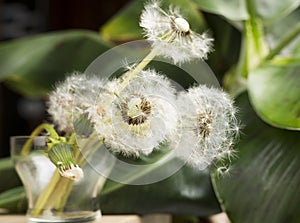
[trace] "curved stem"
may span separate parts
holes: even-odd
[[[60,178],[60,176],[57,170],[56,170],[51,179],[50,182],[47,187],[42,193],[39,197],[34,208],[32,212],[32,216],[38,216],[41,212],[48,201]],[[58,139],[60,137],[59,136],[55,130],[51,125],[44,123],[35,128],[34,130],[31,134],[29,139],[27,140],[22,149],[21,153],[23,156],[28,154],[33,142],[35,136],[37,136],[44,130],[45,130],[49,133],[52,138]]]
[[[29,139],[27,140],[22,149],[21,154],[22,155],[27,155],[29,151],[32,144],[33,140],[34,137],[39,135],[43,130],[45,130],[49,133],[52,138],[58,139],[59,137],[59,136],[53,127],[54,126],[52,126],[48,124],[44,123],[35,128],[34,130],[31,134]]]

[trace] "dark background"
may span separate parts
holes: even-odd
[[[20,0],[0,0],[0,40],[3,41],[19,38],[30,35],[51,31],[78,28],[97,30],[111,17],[129,1],[125,0],[113,0],[107,1],[93,0]],[[47,118],[45,101],[33,99],[25,98],[9,89],[0,82],[0,157],[4,157],[9,156],[9,137],[15,135],[27,135],[40,123]]]

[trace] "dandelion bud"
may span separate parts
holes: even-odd
[[[58,169],[61,176],[72,180],[77,181],[83,178],[83,172],[81,168],[76,164],[75,158],[73,153],[73,149],[71,145],[63,142],[59,143],[57,143],[51,146],[48,151],[48,156],[49,158],[52,162]]]

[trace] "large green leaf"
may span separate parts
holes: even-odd
[[[234,162],[228,176],[222,177],[216,172],[212,175],[217,193],[222,206],[226,211],[231,219],[232,223],[264,223],[268,222],[277,223],[281,223],[285,222],[292,223],[296,223],[300,222],[300,168],[300,133],[295,131],[284,130],[272,127],[264,123],[256,115],[250,105],[246,93],[238,98],[237,103],[241,111],[241,117],[245,126],[241,140],[237,145],[238,153],[238,158]]]
[[[298,8],[298,9],[294,11],[287,16],[273,24],[265,28],[266,37],[268,41],[270,48],[273,48],[285,37],[299,26],[300,16],[300,8]],[[284,48],[281,52],[278,52],[276,56],[280,55],[282,57],[287,57],[291,56],[300,58],[300,36],[298,33],[298,37],[295,38],[290,41]]]
[[[207,14],[205,18],[208,24],[210,30],[212,30],[214,38],[214,49],[215,53],[211,54],[208,58],[208,63],[213,70],[216,75],[221,79],[225,71],[227,71],[230,67],[234,65],[238,59],[240,51],[240,47],[241,37],[240,32],[233,27],[230,23],[219,16],[211,14]]]
[[[266,23],[272,23],[288,14],[295,9],[300,5],[300,0],[287,0],[283,1],[273,0],[230,0],[226,1],[222,0],[191,0],[198,4],[200,8],[204,10],[209,12],[214,13],[221,15],[230,20],[236,21],[240,21],[249,19],[251,12],[249,12],[249,5],[252,5],[254,8],[254,12],[258,18],[260,18]]]
[[[77,30],[73,31],[66,31],[42,34],[13,41],[3,42],[0,45],[0,80],[5,81],[5,83],[14,89],[28,96],[43,96],[51,88],[55,81],[63,79],[64,75],[75,70],[82,71],[98,56],[109,48],[108,47],[99,36],[96,32],[81,30]]]
[[[253,70],[249,75],[248,82],[249,95],[252,103],[257,113],[266,121],[273,125],[285,128],[300,129],[300,60],[284,63],[279,61],[261,66],[257,69]]]
[[[221,15],[230,20],[237,21],[245,20],[249,18],[249,15],[247,11],[246,2],[245,0],[231,0],[227,1],[221,0],[191,0],[194,1],[200,8],[200,9],[213,13]]]
[[[101,30],[101,34],[103,38],[109,41],[116,42],[125,42],[131,40],[142,38],[142,30],[139,26],[139,21],[138,19],[140,15],[141,11],[143,7],[143,1],[139,0],[135,0],[126,5],[123,9],[111,18],[106,24],[102,26]]]
[[[169,213],[189,215],[204,216],[215,214],[220,212],[220,208],[213,192],[209,178],[208,173],[200,173],[189,168],[185,167],[170,177],[162,181],[156,183],[145,185],[115,185],[118,184],[112,181],[108,181],[103,191],[103,195],[100,195],[100,206],[104,213],[121,213],[125,214],[134,213],[142,214],[151,213]],[[111,191],[110,188],[116,187],[119,189]],[[155,171],[160,171],[159,169]]]
[[[127,5],[118,13],[101,28],[101,34],[106,40],[119,43],[128,41],[142,38],[143,31],[139,24],[139,19],[145,3],[149,1],[133,0]],[[205,26],[203,19],[201,15],[198,11],[196,6],[189,1],[191,0],[166,0],[162,2],[164,7],[168,8],[169,5],[177,6],[181,8],[183,15],[186,16],[190,23],[193,30],[198,31],[203,31]]]
[[[274,0],[252,0],[254,2],[256,10],[256,14],[261,18],[263,19],[265,23],[273,23],[279,19],[287,15],[292,11],[296,9],[300,4],[300,0],[286,0],[282,1]],[[252,1],[251,0],[247,0],[250,1]]]
[[[21,186],[10,189],[4,192],[0,193],[0,209],[6,213],[23,213],[26,211],[27,207],[27,200],[25,194],[24,188]]]

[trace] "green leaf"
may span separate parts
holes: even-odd
[[[221,81],[221,74],[223,74],[232,66],[237,62],[240,51],[240,47],[241,37],[240,32],[236,29],[227,21],[223,18],[219,16],[211,14],[207,14],[205,17],[208,24],[209,28],[213,34],[214,40],[214,52],[208,58],[207,62],[213,70],[216,75],[220,75],[218,77]]]
[[[103,195],[100,194],[100,205],[101,209],[104,213],[115,214],[126,214],[135,213],[139,214],[156,213],[168,213],[188,215],[205,216],[214,214],[220,212],[220,208],[213,192],[209,178],[209,174],[192,170],[191,168],[185,167],[170,177],[162,181],[156,183],[145,185],[116,185],[117,183],[112,181],[108,181],[103,191]],[[109,193],[105,192],[111,187],[118,187],[118,189]],[[158,169],[154,171],[161,171]]]
[[[134,0],[127,5],[118,13],[101,28],[101,34],[105,40],[118,43],[142,38],[143,31],[141,27],[139,26],[140,16],[144,6],[148,1]],[[162,7],[167,9],[169,5],[177,6],[180,7],[182,14],[188,19],[192,29],[196,31],[204,31],[205,26],[204,21],[201,15],[198,11],[196,6],[189,1],[191,0],[164,0]]]
[[[270,48],[274,48],[286,37],[289,32],[290,34],[293,30],[297,31],[297,27],[299,26],[300,16],[300,8],[297,9],[290,14],[282,19],[271,25],[266,27],[265,30],[267,40]],[[300,58],[300,37],[299,33],[296,33],[296,37],[293,39],[287,39],[291,42],[287,42],[281,52],[276,52],[276,56],[285,57],[291,56]]]
[[[14,165],[11,159],[9,158],[3,158],[1,159],[0,160],[0,174],[1,178],[0,182],[0,193],[14,187],[22,185],[22,184],[14,168]]]
[[[297,64],[293,63],[280,64],[272,63],[263,65],[251,72],[248,79],[248,88],[251,101],[256,111],[261,118],[272,125],[279,127],[291,129],[300,129],[300,73],[299,74],[300,66],[300,60],[298,60]]]
[[[225,210],[233,223],[264,223],[268,222],[277,223],[287,222],[292,223],[296,223],[300,222],[300,192],[299,188],[300,182],[300,149],[300,133],[294,131],[284,130],[272,127],[261,121],[250,106],[246,93],[237,98],[237,104],[241,111],[241,118],[245,127],[240,141],[237,146],[238,152],[238,157],[233,163],[229,176],[221,176],[215,171],[212,175],[213,180],[216,191],[222,206]]]
[[[0,209],[8,213],[23,213],[26,211],[27,207],[27,201],[25,192],[23,187],[21,185],[20,187],[16,187],[1,193],[0,194]]]
[[[124,170],[124,163],[120,166],[116,163],[113,170],[110,174],[111,178],[106,183],[100,195],[100,205],[101,209],[104,213],[115,214],[128,214],[135,213],[139,214],[158,213],[167,213],[187,215],[206,216],[221,212],[220,208],[215,196],[208,171],[198,171],[186,166],[180,168],[180,164],[174,157],[170,156],[170,151],[168,146],[163,147],[160,151],[156,151],[149,156],[137,159],[127,158],[121,159],[125,162],[139,166],[139,168],[127,169],[124,171],[120,171],[121,166]],[[128,185],[122,183],[116,182],[116,179],[124,180]],[[163,178],[166,174],[170,177],[160,180],[159,176]],[[176,172],[170,176],[168,175],[174,171]],[[116,178],[116,176],[121,174],[122,176]],[[104,153],[100,153],[102,157]],[[102,159],[100,157],[95,160]]]
[[[230,0],[226,1],[222,0],[191,0],[197,3],[200,8],[201,9],[208,12],[217,14],[221,15],[230,20],[235,21],[241,21],[249,19],[251,12],[249,12],[247,4],[253,5],[254,9],[253,13],[257,16],[255,17],[262,19],[264,23],[272,23],[281,18],[285,16],[297,8],[300,4],[300,0],[288,0],[284,1],[272,0]]]
[[[142,38],[142,30],[139,26],[139,18],[141,11],[143,7],[143,1],[139,0],[135,0],[126,5],[123,9],[112,17],[106,24],[102,26],[101,30],[101,34],[104,39],[108,41],[115,42],[124,42],[136,39],[138,39]]]
[[[249,18],[249,14],[248,14],[245,0],[232,0],[228,1],[220,0],[191,0],[193,1],[203,10],[208,12],[217,14],[221,15],[230,20],[236,21],[240,21],[245,20]]]
[[[254,0],[254,4],[256,5],[256,12],[257,16],[264,20],[264,23],[273,23],[279,19],[282,18],[287,15],[294,10],[300,5],[300,0],[286,0],[282,1],[274,0]]]
[[[75,70],[82,71],[98,56],[109,48],[99,36],[96,32],[80,30],[67,31],[48,33],[11,41],[0,43],[0,79],[12,88],[17,91],[28,96],[40,97],[45,95],[55,82],[63,79],[65,74]]]

